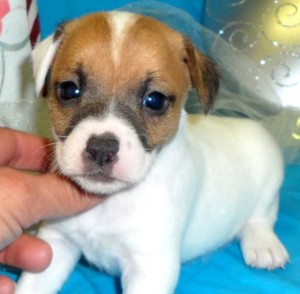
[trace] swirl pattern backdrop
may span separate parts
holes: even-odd
[[[224,1],[212,0],[207,0],[203,14],[203,24],[216,34],[207,44],[211,55],[219,62],[223,70],[234,78],[227,83],[227,89],[232,89],[234,84],[240,88],[233,90],[233,98],[237,94],[236,101],[229,105],[222,101],[219,109],[242,113],[254,119],[262,119],[265,124],[277,138],[286,156],[287,162],[299,162],[300,132],[300,0],[268,0],[264,1],[254,0],[228,0]],[[253,94],[245,100],[241,97],[244,93],[241,89],[247,89]],[[224,42],[232,47],[231,55],[224,52]],[[245,105],[240,105],[242,100]]]
[[[226,1],[208,0],[206,4],[205,13],[206,17],[204,22],[218,34],[215,44],[217,47],[218,38],[222,38],[247,55],[257,64],[258,72],[254,75],[254,79],[259,79],[261,74],[266,74],[271,81],[279,97],[283,106],[289,105],[300,107],[300,18],[300,0],[270,0],[266,1],[232,0]]]

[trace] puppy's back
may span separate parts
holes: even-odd
[[[241,164],[246,164],[250,167],[257,163],[259,171],[270,166],[276,170],[283,170],[283,164],[282,155],[278,145],[266,129],[257,122],[247,119],[232,118],[211,116],[193,115],[189,115],[187,120],[186,133],[187,137],[192,149],[197,153],[197,148],[201,148],[201,153],[205,152],[212,153],[217,157],[219,153],[227,155],[227,158],[232,158],[232,163]]]
[[[281,153],[276,143],[266,130],[259,123],[246,119],[226,118],[209,116],[193,115],[188,117],[186,128],[187,139],[194,161],[196,178],[198,182],[198,195],[195,196],[190,215],[190,221],[186,231],[182,249],[183,260],[187,260],[207,253],[223,245],[239,234],[244,223],[255,213],[259,213],[261,207],[264,212],[265,203],[273,202],[276,207],[277,201],[269,199],[275,199],[283,179],[283,166]]]

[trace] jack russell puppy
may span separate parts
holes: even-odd
[[[17,285],[17,293],[57,293],[83,253],[92,264],[111,273],[121,274],[122,289],[124,294],[172,294],[176,286],[181,262],[187,261],[216,249],[235,238],[239,238],[245,263],[253,267],[271,269],[284,266],[289,258],[287,252],[273,231],[278,209],[278,194],[283,178],[283,163],[279,149],[270,136],[260,125],[249,120],[186,114],[183,109],[189,90],[196,87],[205,113],[209,110],[218,87],[218,74],[212,62],[198,51],[187,38],[158,21],[151,18],[126,12],[109,12],[92,14],[61,25],[54,34],[39,44],[34,51],[34,68],[36,79],[37,91],[41,91],[45,81],[48,89],[48,99],[55,143],[55,163],[59,172],[68,177],[89,193],[105,195],[106,201],[85,213],[43,225],[38,235],[52,246],[53,258],[50,266],[41,273],[23,273]]]

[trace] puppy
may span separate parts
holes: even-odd
[[[154,19],[125,12],[109,12],[89,15],[60,26],[54,34],[37,46],[34,53],[34,68],[38,92],[47,82],[49,109],[56,143],[55,158],[58,170],[88,192],[107,196],[103,204],[79,215],[43,225],[38,235],[52,246],[53,258],[51,265],[41,273],[23,273],[17,287],[17,293],[55,293],[61,288],[82,253],[92,264],[111,273],[121,274],[122,289],[124,294],[171,294],[175,289],[181,262],[203,255],[225,244],[234,238],[240,238],[243,255],[246,263],[253,267],[271,269],[284,266],[288,259],[288,253],[272,230],[278,210],[278,193],[283,177],[283,164],[279,149],[265,130],[256,123],[248,120],[185,114],[183,107],[189,90],[193,87],[197,89],[205,113],[209,110],[218,87],[218,74],[212,62],[198,51],[187,38]]]

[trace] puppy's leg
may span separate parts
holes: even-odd
[[[45,227],[39,232],[38,237],[49,243],[53,252],[53,258],[49,267],[42,272],[38,273],[23,272],[17,284],[16,294],[26,294],[30,293],[39,294],[52,294],[57,293],[71,272],[79,258],[80,252],[77,247],[57,231]]]
[[[261,221],[257,220],[258,221],[253,220],[252,222],[247,223],[244,228],[242,234],[241,245],[244,258],[245,262],[249,265],[253,267],[260,268],[265,268],[271,270],[279,267],[283,268],[286,263],[289,259],[289,256],[285,248],[280,241],[274,232],[273,233],[272,225],[266,221],[262,220]]]
[[[122,282],[123,294],[172,294],[177,283],[179,273],[180,263],[179,257],[176,257],[169,253],[156,255],[150,254],[146,256],[141,255],[129,257],[123,266],[122,275]]]
[[[289,256],[287,251],[273,231],[273,225],[276,218],[278,202],[278,196],[277,198],[269,202],[258,203],[257,209],[245,225],[242,230],[240,235],[241,239],[241,247],[245,262],[252,267],[263,268],[270,270],[280,267],[283,268],[285,264],[289,261]]]

